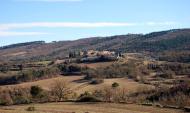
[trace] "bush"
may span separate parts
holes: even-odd
[[[112,88],[114,88],[119,87],[119,83],[115,82],[112,84]]]
[[[80,97],[91,96],[91,93],[87,91],[84,92],[84,93],[80,95]]]
[[[89,68],[85,70],[84,69],[82,73],[87,76],[84,77],[85,80],[91,80],[92,78],[96,78],[97,77],[96,72],[96,70],[94,69]]]
[[[30,92],[33,97],[35,97],[39,96],[42,92],[43,91],[41,87],[37,86],[31,86]]]
[[[159,77],[165,78],[168,79],[173,79],[175,75],[175,73],[171,71],[165,71],[164,73],[159,75]]]
[[[36,110],[34,106],[31,106],[27,108],[26,111],[35,111]]]
[[[11,67],[4,65],[1,64],[0,67],[0,72],[6,73],[7,72],[11,69],[8,69]]]
[[[0,90],[0,105],[5,105],[20,104],[26,104],[30,103],[30,96],[31,98],[30,92],[28,88],[6,88],[8,89],[4,89]]]
[[[163,104],[177,106],[181,108],[183,108],[185,106],[189,106],[190,104],[189,105],[190,99],[189,100],[190,96],[190,86],[188,84],[182,83],[184,84],[180,84],[172,87],[168,89],[160,90],[160,89],[152,94],[148,97],[147,96],[147,100],[151,101],[152,102],[161,102]]]
[[[84,96],[80,98],[76,101],[79,102],[100,102],[102,101],[93,96]]]
[[[67,75],[70,74],[78,74],[79,73],[80,74],[82,70],[82,67],[79,66],[74,64],[67,65],[65,64],[61,64],[58,66],[60,70],[62,73],[63,74]]]
[[[96,68],[97,69],[90,69],[92,70],[88,69],[85,74],[86,74],[86,78],[118,78],[125,77],[129,77],[132,71],[136,71],[134,70],[132,70],[131,67],[135,68],[133,67],[135,66],[131,66],[131,64],[124,63],[124,64],[119,63],[115,63],[109,66]]]
[[[102,100],[103,100],[103,97],[104,95],[102,90],[97,90],[93,91],[92,95]]]
[[[101,100],[96,97],[89,92],[87,91],[86,91],[82,94],[81,94],[76,102],[100,102]]]
[[[13,100],[15,105],[16,104],[29,104],[30,103],[30,99],[26,97],[20,96],[15,97]]]
[[[104,82],[104,79],[93,79],[90,84],[100,84]]]
[[[32,71],[31,69],[26,71],[20,72],[16,75],[15,81],[23,82],[30,81],[34,79],[33,73],[33,69]]]
[[[0,105],[12,105],[13,103],[13,101],[9,93],[5,93],[1,95],[0,101]]]

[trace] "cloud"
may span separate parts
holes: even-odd
[[[38,27],[45,28],[64,28],[62,27],[71,28],[90,28],[105,27],[121,27],[134,26],[137,24],[133,23],[108,23],[104,22],[100,23],[82,23],[66,22],[35,22],[31,23],[18,23],[4,24],[0,24],[0,30],[18,29],[27,28],[32,28],[36,27],[40,28]]]
[[[111,22],[96,22],[92,23],[86,22],[40,22],[22,23],[16,23],[0,24],[0,36],[19,36],[40,35],[45,35],[49,33],[35,32],[11,32],[11,30],[25,29],[36,28],[95,28],[112,27],[130,27],[137,26],[135,27],[150,26],[152,27],[157,26],[169,26],[178,24],[175,22],[169,22],[170,21],[166,22],[155,22],[137,23],[129,23],[123,22],[125,23]]]
[[[145,23],[145,25],[152,26],[165,26],[168,25],[166,26],[172,25],[176,25],[177,23],[178,22],[169,21],[167,22],[149,22]]]
[[[49,33],[35,32],[13,32],[10,30],[17,29],[15,30],[21,29],[38,28],[91,28],[108,27],[120,27],[133,26],[136,24],[130,23],[81,23],[65,22],[35,22],[31,23],[14,23],[4,24],[0,24],[0,34],[1,38],[3,36],[23,36],[40,35],[46,35]]]
[[[14,1],[27,2],[80,2],[84,0],[14,0]]]
[[[83,22],[33,22],[31,23],[12,23],[4,24],[0,24],[0,30],[18,29],[27,28],[35,28],[39,27],[44,28],[90,28],[107,27],[121,27],[138,26],[166,26],[178,24],[175,22],[155,22],[139,23],[122,23],[106,22],[97,22],[93,23]]]
[[[50,33],[36,32],[18,32],[4,31],[0,31],[0,37],[11,36],[28,36],[41,35],[46,35]]]

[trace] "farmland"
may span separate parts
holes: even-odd
[[[0,112],[3,113],[30,113],[32,112],[25,109],[29,108],[27,107],[34,106],[36,109],[37,110],[31,113],[182,113],[184,112],[180,110],[171,109],[163,108],[165,109],[157,108],[158,107],[145,106],[129,104],[123,104],[105,103],[72,103],[68,102],[66,103],[55,103],[41,104],[27,105],[23,105],[7,107],[0,107]]]
[[[31,111],[35,113],[182,113],[185,111],[189,111],[190,101],[189,97],[190,89],[190,66],[188,56],[188,51],[186,55],[183,51],[175,53],[170,48],[167,54],[159,44],[155,45],[160,47],[151,46],[149,49],[145,43],[151,43],[161,40],[152,40],[148,39],[163,33],[169,36],[175,32],[185,32],[187,36],[189,35],[188,30],[173,31],[161,32],[144,35],[128,35],[122,39],[123,36],[115,36],[102,39],[112,46],[112,40],[115,40],[111,50],[104,50],[102,45],[99,49],[78,49],[74,48],[70,51],[62,51],[62,42],[55,42],[57,45],[39,42],[27,43],[3,47],[0,50],[0,60],[7,56],[7,61],[0,61],[0,113],[27,113]],[[137,42],[137,45],[130,45],[127,53],[125,46],[118,44],[123,48],[115,48],[114,44],[120,40],[124,40],[133,41]],[[98,42],[93,42],[98,44],[101,39],[92,38],[74,41],[70,41],[66,47],[73,47],[72,43],[80,43],[84,44],[85,40],[95,40]],[[30,47],[35,47],[34,45],[39,48],[48,47],[53,49],[41,51],[34,49],[31,52],[23,52]],[[140,43],[138,37],[145,39],[144,43]],[[175,44],[178,37],[174,36]],[[135,51],[131,51],[130,48],[138,49]],[[146,49],[142,52],[138,52],[142,49]],[[171,48],[172,44],[166,47]],[[139,48],[141,44],[144,48]],[[161,41],[160,44],[166,44]],[[168,40],[173,39],[171,36]],[[57,50],[53,48],[57,46]],[[134,36],[136,37],[129,38],[129,37]],[[174,59],[170,57],[175,56]],[[18,45],[19,49],[16,49]],[[24,47],[28,45],[29,47]],[[150,49],[150,51],[145,50]]]

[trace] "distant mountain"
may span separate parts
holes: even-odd
[[[31,42],[21,43],[9,45],[0,47],[0,50],[7,49],[16,48],[24,46],[34,45],[43,44],[46,42],[44,41],[33,41],[35,42]]]
[[[1,61],[8,60],[36,60],[41,59],[41,60],[45,59],[62,58],[66,56],[67,56],[70,51],[76,51],[93,49],[96,50],[107,50],[125,52],[148,52],[153,54],[171,52],[176,51],[183,52],[181,51],[189,52],[190,48],[190,29],[174,29],[176,30],[172,30],[157,32],[155,32],[143,35],[144,34],[132,34],[122,35],[107,37],[97,37],[81,39],[73,41],[61,41],[49,43],[46,43],[42,41],[31,42],[16,44],[11,45],[2,47],[0,49],[0,59]]]
[[[160,52],[168,50],[190,50],[190,29],[180,29],[178,30],[173,30],[157,32],[152,33],[144,35],[132,43],[135,43],[131,45],[126,49],[133,50],[131,51],[135,50],[140,52],[141,51],[158,52]]]

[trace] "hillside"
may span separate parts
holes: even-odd
[[[22,84],[0,86],[1,89],[6,88],[18,88],[16,87],[30,88],[32,86],[37,85],[43,88],[43,89],[50,90],[51,87],[53,83],[57,80],[64,80],[68,82],[71,88],[75,93],[80,94],[84,93],[86,91],[92,92],[99,89],[99,90],[112,85],[112,83],[116,82],[120,83],[120,87],[123,88],[128,85],[127,92],[132,93],[132,92],[136,92],[141,88],[145,88],[146,86],[147,90],[155,89],[154,88],[154,86],[150,85],[143,84],[139,84],[139,83],[132,80],[130,80],[126,78],[118,78],[106,79],[105,78],[104,83],[95,85],[89,83],[89,81],[82,79],[85,77],[83,76],[59,76],[55,78],[53,78],[31,82],[22,83]]]
[[[184,63],[170,62],[155,60],[147,55],[138,52],[134,53],[124,53],[115,60],[109,61],[100,60],[101,62],[94,60],[97,62],[82,62],[72,61],[74,57],[63,59],[44,61],[33,61],[18,63],[17,62],[0,64],[0,88],[1,92],[0,99],[0,105],[13,105],[22,104],[37,103],[62,102],[66,101],[79,102],[94,102],[123,103],[124,106],[138,104],[145,108],[144,105],[161,107],[157,111],[153,110],[142,111],[145,112],[160,113],[161,108],[169,108],[182,109],[178,112],[189,110],[190,101],[189,100],[190,84],[189,80],[190,67],[189,63]],[[58,112],[54,109],[48,109],[51,111],[47,111],[39,107],[35,107],[35,111],[40,112]],[[27,45],[31,47],[30,43],[23,44],[15,46],[22,48]],[[44,43],[36,44],[37,47],[48,45]],[[6,109],[13,109],[16,113],[17,111],[14,106]],[[5,107],[0,107],[0,111],[4,112]],[[17,107],[24,112],[28,109]],[[77,103],[72,103],[72,111],[75,104],[82,105]],[[174,54],[165,54],[172,58]],[[10,46],[7,50],[16,48]],[[177,49],[167,49],[171,52]],[[115,107],[120,111],[121,106]],[[137,36],[136,38],[132,38],[129,40],[137,40]],[[49,104],[42,104],[45,105],[49,108]],[[92,106],[89,106],[89,108],[96,109]],[[141,113],[142,110],[134,112]],[[21,52],[16,54],[26,54]],[[160,51],[164,54],[166,51]],[[155,51],[151,53],[156,53],[159,51]],[[97,111],[91,110],[92,113]],[[56,103],[54,104],[58,105],[61,103]],[[91,103],[96,105],[99,103]],[[66,112],[61,109],[58,110],[61,111]],[[150,39],[144,36],[143,38]],[[162,39],[159,40],[166,40],[166,38]],[[171,113],[169,111],[165,113]],[[106,51],[110,53],[112,52]],[[128,112],[124,110],[124,112]]]
[[[98,37],[88,38],[71,41],[61,41],[49,43],[46,43],[42,41],[32,42],[17,44],[6,46],[0,48],[0,61],[5,61],[5,59],[10,60],[29,60],[27,59],[34,60],[38,60],[59,58],[63,58],[67,56],[70,51],[89,50],[89,49],[98,50],[111,50],[125,52],[142,52],[157,53],[170,52],[175,51],[186,52],[190,50],[190,29],[180,29],[176,30],[172,30],[157,32],[155,32],[143,35],[141,34],[134,34],[122,35],[107,37]]]

